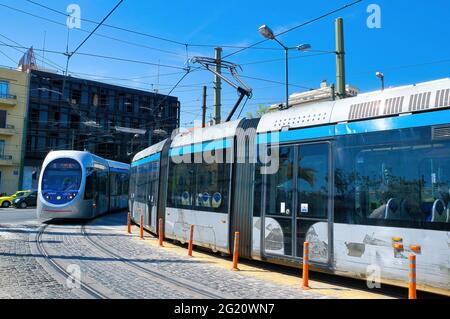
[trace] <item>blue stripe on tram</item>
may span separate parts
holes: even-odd
[[[390,130],[412,128],[424,126],[448,124],[450,121],[450,110],[438,111],[423,113],[368,120],[348,123],[343,123],[334,125],[330,125],[308,128],[301,128],[289,131],[273,132],[259,134],[257,140],[258,144],[264,144],[289,142],[293,141],[331,137],[344,135],[377,132]]]
[[[160,160],[161,154],[159,153],[157,153],[150,156],[144,158],[132,163],[131,166],[134,167],[140,166],[151,162],[158,161]]]

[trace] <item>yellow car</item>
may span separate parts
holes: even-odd
[[[27,190],[25,191],[18,191],[14,194],[9,196],[0,197],[0,207],[5,208],[7,208],[11,206],[14,199],[20,197],[24,196],[30,193],[31,191],[32,190]]]

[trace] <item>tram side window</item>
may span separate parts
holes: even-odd
[[[230,178],[230,164],[220,163],[214,163],[210,164],[202,163],[192,163],[188,164],[184,163],[176,164],[172,162],[169,170],[168,203],[169,207],[190,209],[203,211],[227,213],[228,209]]]
[[[94,198],[94,192],[95,186],[97,182],[96,179],[96,175],[97,175],[95,170],[91,170],[87,173],[85,189],[84,199],[89,200]]]
[[[114,172],[111,172],[110,175],[110,192],[111,196],[116,196],[120,195],[121,186],[121,182],[119,176],[119,174]]]
[[[132,167],[131,169],[131,173],[129,181],[129,197],[132,199],[134,199],[136,190],[136,183],[137,171],[137,167]]]
[[[448,230],[450,225],[450,140],[432,140],[431,127],[418,128],[342,137],[338,139],[336,170],[335,174],[336,190],[336,205],[335,209],[336,221],[361,224],[436,229]]]
[[[194,164],[195,166],[196,179],[194,199],[193,205],[195,210],[201,210],[217,212],[227,213],[229,194],[228,196],[230,181],[230,165],[222,163],[214,163],[212,164]]]
[[[122,182],[121,195],[128,195],[129,191],[130,177],[130,175],[125,173],[120,174]]]
[[[108,192],[108,184],[109,182],[108,175],[107,171],[103,171],[103,170],[97,172],[97,193],[98,191],[99,195],[103,195],[107,196]]]
[[[140,202],[145,203],[146,201],[147,184],[149,169],[149,165],[148,163],[137,167],[136,188],[136,200]]]
[[[195,176],[195,170],[192,164],[188,164],[182,163],[178,164],[172,163],[170,165],[169,177],[168,206],[178,208],[187,208],[191,206],[193,198],[192,195],[194,190]]]

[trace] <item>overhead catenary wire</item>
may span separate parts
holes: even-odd
[[[163,64],[159,64],[154,62],[135,60],[125,58],[109,56],[90,53],[77,52],[77,56],[83,56],[92,57],[102,59],[113,60],[122,62],[126,62],[140,64],[155,66],[160,66],[160,67],[176,69],[181,70],[186,70],[186,68],[175,66]],[[54,54],[62,55],[66,56],[66,52],[59,51],[46,49],[45,52],[47,53]],[[11,45],[2,43],[0,46],[5,46],[13,48],[24,49],[29,49],[23,46],[17,45]],[[32,49],[35,51],[44,51],[43,49]]]
[[[138,31],[127,28],[120,27],[109,24],[104,23],[104,26],[110,28],[130,33],[150,38],[175,44],[182,46],[189,47],[206,47],[213,48],[217,47],[228,48],[244,48],[245,46],[232,45],[222,44],[207,44],[189,43],[175,40],[160,36],[153,35],[148,33]],[[25,0],[28,2],[51,11],[60,15],[69,16],[67,13],[55,9],[32,0]],[[281,49],[277,48],[253,47],[253,49],[268,50],[279,51]],[[98,24],[99,22],[89,19],[84,18],[80,18],[80,20],[86,22],[94,24]]]
[[[141,43],[137,43],[117,38],[96,32],[95,36],[107,39],[126,44],[138,47],[144,48],[155,51],[159,51],[164,53],[171,54],[179,56],[183,56],[185,55],[180,53],[162,49],[148,46]],[[40,19],[47,22],[67,28],[66,24],[45,17],[32,13],[4,4],[0,3],[0,6],[26,15],[31,16],[37,19]],[[78,28],[75,30],[86,33],[90,33],[91,31],[80,28]]]
[[[26,53],[25,52],[20,50],[20,49],[25,50],[29,49],[25,47],[16,41],[8,37],[3,34],[0,34],[0,38],[1,37],[17,45],[19,47],[14,47],[2,41],[0,41],[0,44],[3,44],[4,46],[8,46],[22,53]],[[47,62],[47,64],[51,65],[56,68],[60,70],[64,70],[63,67],[52,61],[38,54],[35,54],[40,57]],[[17,48],[20,47],[22,48]]]
[[[309,20],[293,27],[279,33],[275,35],[275,38],[302,27],[306,26],[322,19],[329,16],[353,6],[363,1],[364,0],[357,0],[353,2],[331,11],[330,11],[315,18]],[[229,57],[237,54],[248,49],[265,42],[269,40],[267,39],[263,39],[253,44],[243,48],[224,56],[223,59],[225,59]]]
[[[123,2],[125,0],[119,0],[119,1],[113,8],[91,32],[76,48],[76,49],[69,54],[72,56],[77,53],[77,52],[91,37],[105,22],[118,8]]]
[[[2,51],[0,49],[0,54],[1,54],[14,63],[17,61],[14,60],[8,55]]]

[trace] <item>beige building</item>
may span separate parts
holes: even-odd
[[[29,72],[20,72],[12,69],[0,68],[0,194],[5,193],[9,195],[19,190],[23,172],[23,164],[25,147],[24,142],[25,131],[29,86]]]

